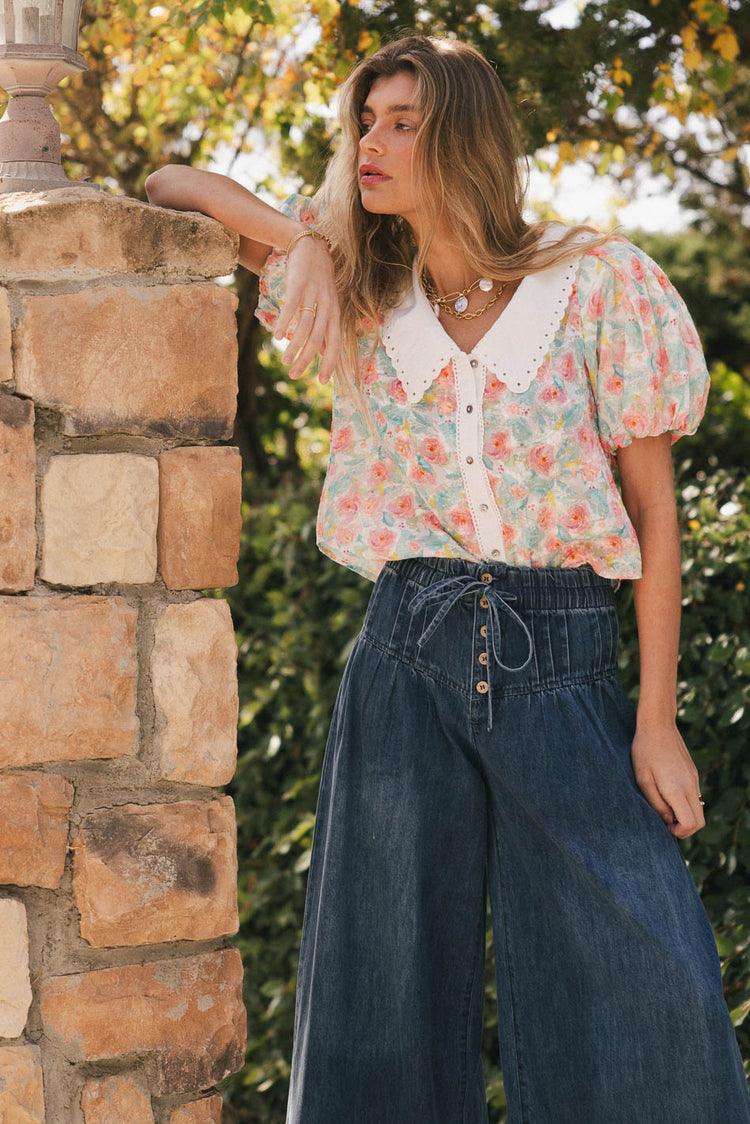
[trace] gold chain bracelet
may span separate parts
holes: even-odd
[[[323,240],[331,252],[332,246],[330,240],[321,232],[311,227],[306,227],[305,229],[293,237],[287,246],[284,252],[288,256],[295,243],[301,239],[307,237]]]

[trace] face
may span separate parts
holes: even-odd
[[[416,210],[412,171],[412,149],[421,117],[415,106],[416,78],[412,73],[403,72],[391,77],[381,77],[374,81],[361,114],[362,135],[359,146],[358,167],[360,194],[363,207],[371,213],[400,215],[414,227],[416,223]]]

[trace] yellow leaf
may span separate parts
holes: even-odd
[[[733,146],[725,150],[721,155],[721,159],[728,162],[736,159],[738,152],[738,146]]]
[[[224,15],[223,20],[224,26],[233,34],[244,37],[250,29],[252,22],[252,16],[238,7],[232,11]]]
[[[337,0],[317,0],[313,5],[313,9],[317,14],[322,24],[326,24],[331,22],[339,17],[341,8]]]
[[[559,144],[558,152],[559,162],[566,163],[574,163],[576,158],[575,150],[572,144],[568,141],[564,141]]]
[[[358,39],[357,48],[358,52],[365,52],[373,43],[375,38],[371,32],[364,29],[360,34]]]
[[[696,13],[701,20],[708,22],[714,13],[721,5],[716,3],[716,0],[692,0],[690,6]]]
[[[695,26],[692,24],[682,29],[681,34],[681,39],[686,50],[690,50],[696,43],[698,36]]]
[[[715,37],[713,41],[713,45],[723,59],[729,61],[733,61],[739,53],[740,48],[734,31],[730,27],[724,26]]]
[[[683,59],[684,65],[687,70],[696,70],[700,64],[703,57],[700,51],[696,50],[689,50],[685,52]]]

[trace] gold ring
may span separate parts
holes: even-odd
[[[705,802],[704,800],[699,798],[699,803],[703,806],[705,806]]]
[[[299,311],[308,311],[312,312],[315,317],[317,314],[318,307],[317,302],[313,307],[307,306],[301,306]]]

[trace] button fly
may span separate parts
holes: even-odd
[[[493,580],[492,575],[486,572],[481,575],[481,581],[487,584],[491,584]]]
[[[488,659],[488,654],[485,652],[481,652],[478,657],[478,661],[483,665],[487,665]]]
[[[481,607],[485,609],[489,608],[489,602],[487,598],[486,597],[482,597],[479,603]]]
[[[489,686],[487,682],[482,680],[476,683],[476,690],[481,694],[485,694],[489,691]]]

